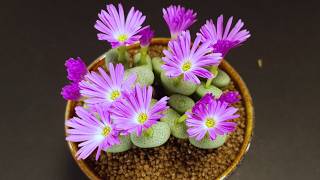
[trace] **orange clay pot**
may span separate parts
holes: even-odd
[[[234,171],[241,161],[248,150],[250,146],[251,138],[252,138],[254,123],[253,125],[254,119],[254,110],[251,96],[247,87],[245,83],[235,69],[225,60],[218,66],[227,73],[231,78],[235,84],[244,102],[245,109],[247,117],[246,118],[246,124],[245,137],[242,145],[240,150],[232,164],[216,179],[223,179],[229,175]],[[101,179],[94,172],[84,160],[77,160],[75,155],[78,150],[77,143],[71,142],[67,142],[71,153],[74,159],[77,163],[80,168],[89,179],[97,180]],[[74,116],[74,109],[77,103],[73,101],[68,101],[67,104],[65,114],[65,122]],[[88,70],[96,70],[100,66],[104,65],[104,59],[105,55],[102,55],[94,61],[89,65]],[[153,38],[151,42],[150,46],[155,45],[167,45],[170,39],[168,38]],[[140,47],[139,44],[135,44],[127,48],[132,49],[137,49]],[[67,128],[65,125],[65,131]]]

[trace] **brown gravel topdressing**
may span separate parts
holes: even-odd
[[[213,179],[221,175],[234,160],[240,149],[244,139],[246,123],[246,114],[242,100],[234,105],[239,109],[240,117],[234,120],[238,125],[235,131],[229,135],[227,140],[224,145],[216,149],[208,150],[199,149],[191,145],[188,140],[183,140],[172,137],[163,145],[155,148],[145,149],[134,147],[128,151],[121,153],[113,154],[102,152],[98,161],[95,161],[95,154],[92,154],[86,161],[101,179],[148,179],[152,180],[161,179]],[[152,57],[162,55],[162,50],[165,46],[152,46],[149,53]],[[223,91],[237,90],[232,81],[229,86]]]

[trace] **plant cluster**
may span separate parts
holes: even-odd
[[[242,44],[250,35],[248,31],[243,29],[244,23],[240,20],[232,27],[233,16],[229,18],[224,27],[223,16],[219,16],[215,25],[212,19],[205,22],[193,41],[188,29],[196,20],[197,15],[193,10],[173,5],[163,9],[163,17],[170,30],[171,38],[167,49],[163,50],[164,57],[149,57],[148,49],[155,32],[148,26],[142,26],[146,18],[139,10],[132,7],[126,16],[122,5],[115,6],[110,4],[98,14],[98,19],[94,27],[99,31],[97,39],[111,43],[112,49],[105,53],[105,68],[99,67],[97,71],[88,71],[84,62],[79,58],[75,59],[71,58],[66,61],[67,76],[71,83],[62,88],[61,94],[66,100],[83,101],[84,105],[75,107],[76,116],[66,121],[67,131],[66,141],[77,142],[79,147],[77,154],[78,159],[84,159],[96,151],[97,160],[102,150],[111,153],[123,152],[128,150],[134,145],[141,148],[151,148],[159,146],[165,143],[171,135],[177,138],[188,139],[191,144],[199,148],[208,149],[217,148],[225,142],[227,135],[235,130],[237,124],[230,121],[239,117],[233,104],[239,101],[240,95],[237,91],[223,93],[222,89],[230,84],[230,78],[227,73],[218,68],[229,50]],[[153,88],[155,81],[166,90],[166,95],[158,99],[153,99],[154,91],[158,90]],[[140,51],[132,58],[128,52],[128,46],[140,43]]]

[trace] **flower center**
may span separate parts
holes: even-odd
[[[186,61],[182,66],[182,70],[185,72],[189,70],[190,70],[192,65],[190,61]]]
[[[110,99],[114,101],[115,100],[122,94],[117,90],[116,90],[112,92],[110,96]]]
[[[121,42],[125,42],[128,38],[129,37],[125,34],[122,34],[118,36],[118,41]]]
[[[102,134],[102,135],[106,137],[107,136],[108,136],[111,131],[111,128],[108,126],[107,126],[103,129]]]
[[[211,128],[215,126],[215,120],[212,118],[208,118],[205,123],[205,125],[209,128]]]
[[[142,124],[148,119],[148,117],[145,113],[141,113],[138,117],[138,121],[141,125]]]

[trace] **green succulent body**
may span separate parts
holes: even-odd
[[[130,136],[131,142],[135,145],[141,148],[151,148],[160,146],[166,142],[169,139],[170,135],[170,128],[168,124],[163,122],[158,122],[158,123],[152,126],[152,133],[151,133],[148,135],[144,134],[144,132],[141,136],[137,136],[137,134],[136,133],[132,133]]]
[[[152,63],[153,69],[155,73],[155,74],[160,75],[163,71],[162,67],[160,67],[164,64],[161,58],[159,57],[155,57],[152,59]]]
[[[168,109],[167,109],[163,117],[159,120],[168,124],[171,130],[171,133],[174,137],[182,139],[186,139],[188,138],[187,131],[186,132],[187,128],[185,122],[177,123],[177,121],[180,117],[180,116],[177,112],[170,108]]]
[[[132,146],[132,142],[131,144],[130,137],[128,136],[119,136],[120,142],[120,144],[114,145],[106,150],[106,152],[112,153],[116,153],[123,152],[129,150]]]
[[[221,135],[223,136],[218,135],[216,139],[214,141],[210,140],[210,139],[207,134],[202,140],[198,141],[197,140],[193,138],[189,138],[190,143],[195,146],[202,149],[212,149],[217,148],[223,145],[227,138],[227,135]]]
[[[213,80],[212,83],[214,85],[221,88],[225,87],[229,85],[231,80],[228,74],[223,71],[219,69],[218,74]]]
[[[210,85],[210,86],[206,88],[205,86],[206,85],[202,83],[198,88],[196,91],[196,94],[201,97],[202,97],[206,94],[208,93],[212,93],[216,98],[218,98],[222,95],[223,91],[218,88],[212,85]]]
[[[169,103],[170,106],[179,113],[182,114],[189,110],[193,107],[195,103],[191,97],[190,99],[190,97],[178,94],[173,94],[175,95],[170,96]]]
[[[142,54],[138,53],[134,55],[134,62],[136,66],[147,66],[151,70],[153,69],[153,65],[151,59],[149,55],[147,55],[145,60],[146,60],[144,64],[141,60],[141,55]]]
[[[126,76],[127,77],[132,74],[136,74],[137,78],[136,82],[140,84],[141,85],[147,85],[145,86],[151,85],[154,81],[154,75],[152,71],[148,66],[144,65],[143,66],[139,66],[126,70],[125,74]]]
[[[178,83],[176,82],[174,78],[170,78],[166,76],[164,72],[162,72],[160,77],[161,79],[162,84],[167,91],[172,94],[173,93],[181,94],[183,95],[187,95],[187,96],[192,94],[196,91],[197,87],[197,85],[191,82],[185,81],[183,81],[183,80]]]
[[[116,63],[121,63],[126,67],[127,67],[127,63],[121,62],[119,62],[118,57],[118,50],[114,48],[112,49],[111,49],[105,53],[105,64],[107,68],[109,64],[109,63],[118,64]],[[130,56],[128,52],[126,52],[125,55],[126,59],[130,59]]]

